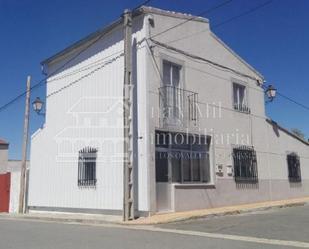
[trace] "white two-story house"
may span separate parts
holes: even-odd
[[[265,116],[264,77],[232,50],[212,32],[210,22],[204,18],[147,7],[141,7],[133,12],[132,59],[132,149],[134,174],[133,178],[134,204],[137,215],[146,215],[158,212],[168,212],[224,206],[309,196],[309,144]],[[123,209],[124,184],[123,173],[124,130],[123,123],[124,53],[124,36],[123,18],[94,33],[42,62],[44,73],[48,74],[46,100],[46,117],[44,126],[31,137],[31,163],[28,206],[31,210],[121,214]]]

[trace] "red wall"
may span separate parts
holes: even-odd
[[[5,173],[7,174],[0,174],[0,212],[9,212],[10,194],[10,182],[11,176],[10,178],[10,173]]]

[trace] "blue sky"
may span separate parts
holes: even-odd
[[[33,84],[43,78],[39,62],[88,34],[118,18],[125,8],[132,8],[143,1],[133,0],[116,0],[112,2],[96,0],[55,0],[51,1],[33,0],[0,0],[0,28],[1,32],[0,47],[0,82],[1,86],[0,99],[0,106],[25,90],[26,75],[31,74]],[[257,11],[226,24],[213,31],[243,58],[264,75],[268,83],[274,84],[280,92],[308,106],[309,102],[308,96],[309,88],[307,73],[308,73],[309,43],[309,14],[309,0],[275,0],[270,4]],[[10,142],[10,159],[19,159],[21,155],[21,148],[23,129],[24,98],[0,113],[0,137]],[[273,103],[267,105],[267,114],[287,128],[299,128],[307,135],[309,135],[309,111],[278,97]],[[149,5],[165,9],[196,14],[225,0],[152,0]],[[212,26],[241,13],[262,3],[267,0],[233,0],[232,2],[206,15],[210,20]],[[31,112],[30,128],[31,134],[42,125],[44,121],[42,117]],[[32,92],[32,101],[36,96],[45,97],[45,86]]]

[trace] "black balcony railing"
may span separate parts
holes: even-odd
[[[160,105],[161,115],[160,115],[162,122],[161,122],[163,126],[185,126],[196,125],[198,120],[198,94],[191,91],[186,90],[172,86],[164,86],[159,88],[160,100]]]
[[[235,102],[234,106],[234,110],[238,110],[237,111],[245,113],[250,114],[251,112],[250,108],[246,105],[244,104],[236,104]]]

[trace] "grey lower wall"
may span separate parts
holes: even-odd
[[[287,180],[260,180],[258,184],[236,184],[233,179],[223,179],[217,181],[215,188],[209,188],[209,186],[192,187],[180,186],[179,185],[175,186],[174,198],[175,206],[175,211],[183,211],[188,210],[210,208],[235,205],[269,201],[295,198],[309,196],[309,181],[305,180],[300,183],[291,183]]]

